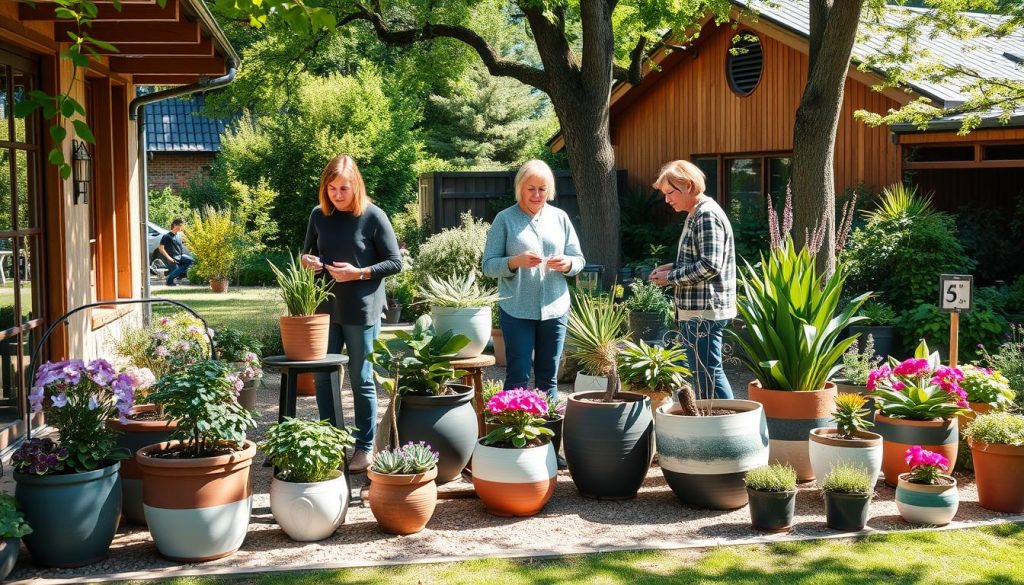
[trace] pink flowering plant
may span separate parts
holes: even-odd
[[[491,422],[500,426],[483,438],[485,445],[509,446],[521,449],[531,443],[542,444],[545,437],[550,437],[554,435],[553,431],[542,426],[543,422],[549,411],[548,403],[540,392],[523,388],[516,388],[497,393],[486,403],[486,410],[491,416]]]
[[[59,441],[55,449],[44,453],[36,446],[25,444],[15,456],[15,467],[20,472],[38,474],[82,472],[97,469],[114,460],[126,458],[131,453],[116,446],[116,431],[107,426],[107,419],[118,418],[124,422],[132,407],[137,383],[134,377],[127,373],[119,373],[104,358],[90,361],[74,360],[45,363],[38,369],[29,397],[32,412],[44,412],[48,422],[59,431]]]
[[[914,445],[905,451],[905,462],[912,468],[907,478],[909,482],[920,484],[938,484],[937,480],[950,469],[950,460],[941,454],[926,450],[919,445]]]
[[[206,328],[201,320],[186,312],[180,312],[173,315],[156,318],[150,326],[126,330],[114,343],[114,351],[131,366],[149,369],[158,379],[170,372],[179,370],[210,357],[210,340],[214,335],[213,330]]]
[[[959,368],[941,365],[938,353],[929,353],[926,343],[922,341],[915,351],[915,356],[900,362],[890,357],[889,363],[871,371],[868,376],[867,387],[882,414],[894,418],[913,420],[947,419],[968,411],[966,393],[959,383],[963,378],[963,373]]]

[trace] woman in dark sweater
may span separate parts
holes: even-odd
[[[355,452],[350,465],[351,472],[362,472],[369,466],[376,423],[377,401],[372,366],[366,359],[380,330],[380,318],[385,302],[384,277],[401,271],[401,260],[398,242],[386,214],[369,200],[361,174],[354,160],[349,155],[338,155],[326,165],[320,178],[319,205],[311,212],[301,259],[304,266],[333,280],[333,297],[319,307],[318,312],[331,315],[328,352],[339,353],[347,347],[349,376],[354,395]],[[320,418],[331,419],[334,401],[342,398],[332,395],[329,374],[317,374],[316,395]],[[337,426],[345,421],[332,421]]]

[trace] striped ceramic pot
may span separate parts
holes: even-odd
[[[936,485],[913,483],[908,480],[910,473],[899,474],[895,497],[896,505],[901,516],[909,523],[941,526],[949,524],[957,512],[959,504],[959,497],[956,479],[948,475],[939,475],[940,480],[944,483]]]
[[[863,468],[871,474],[870,485],[874,486],[880,474],[883,454],[883,438],[876,433],[865,431],[858,431],[850,438],[840,438],[837,428],[812,429],[809,436],[809,454],[814,475],[820,479],[824,478],[836,463],[846,463]]]
[[[699,416],[683,416],[677,405],[669,404],[658,409],[655,414],[655,430],[659,463],[668,484],[682,503],[696,507],[715,509],[736,509],[748,504],[748,494],[744,482],[745,471],[768,464],[769,450],[769,437],[765,415],[761,404],[747,400],[698,400],[697,407],[702,411],[714,409],[733,410],[734,414]]]
[[[802,482],[814,480],[814,472],[810,461],[808,439],[811,429],[830,426],[834,409],[834,400],[837,394],[836,384],[827,381],[824,389],[805,391],[788,391],[764,389],[756,379],[748,384],[748,398],[764,405],[764,413],[766,418],[769,437],[769,461],[792,465],[796,472],[798,480]]]
[[[959,436],[957,418],[923,421],[890,418],[879,412],[876,418],[874,430],[883,437],[883,448],[882,471],[887,485],[896,488],[900,474],[909,472],[910,468],[905,459],[907,449],[918,444],[924,449],[944,455],[953,464],[957,459]]]
[[[484,445],[482,439],[477,445],[473,454],[472,463],[474,488],[479,498],[489,512],[499,516],[531,516],[539,513],[553,495],[557,481],[557,464],[555,450],[550,442],[538,446],[525,448],[506,448]]]
[[[171,449],[179,442],[172,441],[142,448],[135,457],[143,473],[143,500],[145,517],[158,552],[168,559],[185,562],[199,562],[221,558],[238,551],[247,534],[252,504],[252,489],[249,471],[256,449],[255,443],[246,440],[243,450],[224,455],[200,458],[166,458],[157,456]]]
[[[120,472],[123,497],[122,515],[128,522],[138,525],[146,525],[142,497],[143,491],[141,470],[134,457],[138,449],[168,440],[170,435],[177,427],[177,421],[159,419],[147,420],[135,420],[130,418],[123,423],[117,419],[109,419],[106,426],[120,432],[117,438],[117,445],[130,450],[131,458],[121,462]],[[157,407],[151,403],[132,407],[132,415],[156,412]]]

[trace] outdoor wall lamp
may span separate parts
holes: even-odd
[[[82,141],[72,140],[72,168],[73,190],[73,200],[74,204],[87,203],[92,176],[92,164],[93,160],[88,150],[86,143]]]

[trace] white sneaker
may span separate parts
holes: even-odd
[[[349,464],[349,471],[353,474],[360,474],[365,472],[372,462],[371,452],[357,449],[354,452]]]

